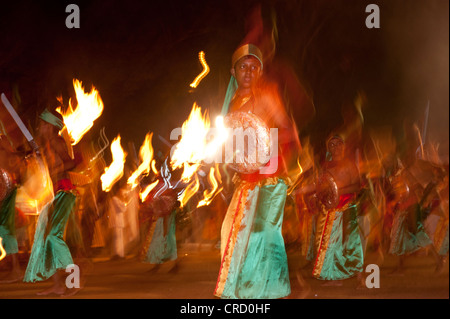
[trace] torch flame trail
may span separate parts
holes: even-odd
[[[204,198],[198,203],[197,208],[203,206],[209,205],[212,201],[216,195],[222,191],[223,187],[218,188],[218,182],[215,177],[215,169],[211,167],[210,173],[209,171],[208,179],[210,183],[213,187],[210,191],[205,190],[204,193]],[[220,178],[220,174],[218,173],[219,174],[219,178]]]
[[[217,117],[216,120],[217,131],[214,131],[214,138],[210,139],[211,130],[209,117],[206,111],[203,115],[201,109],[195,102],[188,119],[183,124],[181,130],[182,136],[180,141],[175,146],[175,148],[171,155],[171,159],[170,164],[172,169],[184,168],[181,178],[182,182],[188,184],[187,188],[178,196],[182,206],[199,190],[199,180],[197,174],[203,162],[212,160],[226,140],[228,135],[228,130],[225,128],[222,117]],[[211,169],[208,176],[209,182],[212,186],[212,191],[204,191],[204,199],[198,204],[201,206],[209,204],[217,193],[223,189],[218,190],[218,183],[214,176],[216,172],[220,175],[217,170]]]
[[[156,181],[147,186],[143,191],[139,193],[139,196],[141,200],[141,202],[145,202],[146,199],[149,194],[157,185],[159,181],[160,180],[156,180]]]
[[[2,239],[0,236],[0,261],[6,257],[6,252],[2,244]]]
[[[210,124],[209,118],[206,113],[203,118],[201,111],[201,109],[195,102],[194,105],[187,121],[184,122],[182,126],[182,136],[180,141],[177,145],[171,157],[171,167],[175,169],[183,167],[184,169],[182,176],[183,181],[188,181],[198,169],[202,160],[204,157],[204,150],[206,142],[206,137],[209,130]]]
[[[100,178],[102,183],[102,191],[109,192],[114,184],[123,176],[124,165],[126,156],[127,155],[123,150],[121,146],[121,138],[119,134],[111,144],[111,148],[112,156],[113,160],[110,166],[106,168],[103,174]]]
[[[192,88],[196,88],[202,79],[209,73],[210,69],[205,59],[205,54],[202,50],[200,53],[199,51],[199,60],[203,67],[203,70],[195,79],[190,85]]]
[[[153,159],[151,163],[151,168],[154,174],[158,174],[158,171],[156,167],[156,161]]]
[[[72,106],[71,100],[69,100],[68,110],[63,113],[60,107],[55,110],[63,116],[63,120],[71,140],[72,145],[76,145],[93,125],[93,122],[102,114],[104,106],[98,91],[93,87],[90,93],[85,93],[82,82],[74,78],[73,83],[77,101],[77,105],[74,110]]]
[[[180,207],[184,207],[189,200],[198,190],[200,186],[200,184],[199,179],[197,175],[195,175],[194,181],[191,182],[183,191],[178,197],[178,199],[180,203]]]
[[[296,171],[295,176],[293,179],[294,181],[287,191],[287,194],[290,195],[301,182],[303,179],[303,168],[300,162],[300,157],[301,156],[297,157],[297,173]]]
[[[127,183],[134,189],[138,184],[137,179],[142,175],[148,175],[151,168],[151,164],[153,157],[152,139],[153,133],[150,133],[146,135],[144,143],[141,147],[139,152],[142,162],[137,169],[128,179]]]

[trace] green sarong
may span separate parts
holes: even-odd
[[[52,276],[59,270],[65,269],[69,265],[74,263],[69,249],[63,238],[66,225],[75,204],[76,196],[70,192],[60,191],[56,195],[53,201],[44,208],[40,214],[37,225],[32,249],[28,264],[24,278],[24,282],[33,282],[46,280]]]
[[[7,254],[14,254],[18,253],[18,245],[16,237],[15,220],[15,202],[17,191],[15,187],[1,203],[0,208],[0,236],[2,239],[2,244]]]

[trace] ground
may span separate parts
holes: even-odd
[[[93,258],[87,269],[83,288],[75,295],[68,297],[61,297],[54,295],[42,297],[35,294],[50,286],[50,281],[35,283],[23,283],[1,284],[0,289],[0,299],[51,299],[55,298],[88,299],[205,299],[213,300],[217,298],[213,295],[220,263],[220,254],[218,250],[207,246],[199,247],[195,244],[183,244],[178,249],[178,268],[171,271],[172,264],[166,264],[154,272],[149,271],[152,266],[140,262],[136,257],[113,260],[105,258]],[[392,256],[386,256],[383,262],[372,254],[366,254],[366,263],[378,264],[380,271],[380,288],[368,288],[356,289],[357,279],[349,279],[344,281],[342,286],[336,287],[323,286],[323,282],[311,277],[311,268],[295,249],[289,249],[288,254],[292,292],[288,299],[449,299],[449,280],[448,263],[445,264],[444,272],[438,275],[434,273],[434,261],[431,256],[423,252],[409,257],[406,262],[406,270],[404,276],[394,276],[390,274],[396,264],[396,259]],[[8,262],[3,260],[3,265],[0,264],[0,278],[7,274]],[[297,279],[297,270],[301,274],[306,285],[301,286]],[[372,273],[366,272],[364,279]]]

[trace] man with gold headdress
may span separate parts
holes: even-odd
[[[66,291],[65,282],[62,275],[68,265],[74,264],[69,248],[64,240],[64,231],[75,204],[76,198],[74,191],[74,187],[67,175],[67,172],[74,167],[74,163],[69,155],[65,141],[58,133],[64,126],[62,119],[55,113],[45,110],[40,116],[38,131],[38,141],[48,166],[54,189],[55,196],[52,202],[50,203],[41,211],[36,228],[32,250],[25,274],[24,281],[29,282],[43,281],[53,277],[54,285],[38,294],[45,295],[52,293],[62,295]]]
[[[275,147],[281,149],[280,156],[272,156],[266,166],[253,173],[236,173],[234,178],[235,190],[222,225],[221,234],[221,264],[214,295],[221,298],[283,298],[291,293],[286,252],[281,230],[288,185],[285,163],[288,150],[282,146],[298,144],[298,137],[292,123],[287,115],[276,85],[266,80],[263,75],[263,57],[259,48],[252,44],[244,44],[235,51],[232,58],[231,78],[223,107],[222,114],[227,115],[251,113],[252,118],[259,118],[267,127],[278,129],[278,143]]]

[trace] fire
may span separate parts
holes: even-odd
[[[223,122],[223,117],[217,117],[215,122],[217,127],[216,134],[212,140],[208,141],[210,134],[210,120],[207,112],[203,115],[199,106],[195,102],[188,119],[183,123],[182,130],[182,137],[171,156],[171,167],[175,169],[183,167],[184,169],[182,177],[183,181],[188,181],[198,169],[203,161],[212,159],[225,141],[228,135]]]
[[[187,121],[184,122],[182,126],[182,137],[171,156],[171,164],[172,169],[184,168],[182,176],[183,181],[188,181],[198,169],[202,160],[203,160],[205,152],[206,139],[210,126],[209,116],[205,113],[204,117],[202,114],[201,109],[195,102],[194,105]]]
[[[142,162],[137,169],[128,179],[128,184],[134,189],[138,184],[137,179],[142,175],[148,175],[150,171],[154,152],[152,146],[152,140],[153,132],[146,135],[144,143],[141,147],[139,152]]]
[[[160,180],[156,180],[156,181],[147,186],[143,191],[139,193],[139,196],[141,200],[141,202],[145,202],[146,199],[149,194],[157,185],[159,181]]]
[[[3,240],[1,236],[0,238],[0,261],[6,257],[6,252],[2,244],[2,240]]]
[[[214,187],[210,191],[206,190],[204,192],[204,198],[198,203],[197,207],[205,206],[210,204],[215,196],[216,195],[222,191],[223,187],[218,188],[219,183],[214,176],[216,171],[217,171],[220,180],[220,174],[217,168],[216,169],[212,168],[211,169],[209,173],[208,178],[209,183]]]
[[[197,193],[198,190],[200,185],[198,176],[196,175],[195,174],[194,180],[179,194],[178,199],[180,203],[180,207],[184,207],[192,196]]]
[[[221,147],[226,141],[229,135],[228,133],[229,133],[226,127],[225,128],[224,120],[223,116],[217,116],[215,120],[216,128],[215,132],[216,136],[210,141],[209,141],[205,147],[205,152],[204,156],[206,160],[211,161],[213,161],[216,156],[218,153]]]
[[[158,171],[156,167],[156,161],[153,159],[151,163],[151,168],[154,174],[158,174]]]
[[[68,110],[64,113],[59,106],[56,111],[62,115],[66,127],[71,140],[72,145],[76,145],[89,130],[93,126],[93,122],[102,114],[104,106],[98,91],[93,87],[90,93],[85,93],[82,83],[78,80],[74,78],[73,85],[76,93],[77,105],[74,110],[72,106],[71,100],[69,100]]]
[[[200,53],[199,51],[199,60],[203,67],[203,70],[195,79],[190,85],[192,88],[196,88],[202,79],[208,74],[210,70],[208,65],[206,62],[205,58],[205,54],[202,50]]]
[[[53,185],[48,168],[48,167],[44,158],[42,158],[40,163],[36,156],[27,157],[26,171],[24,173],[24,181],[18,189],[16,197],[16,207],[17,207],[28,215],[39,215],[39,214],[43,207],[53,200],[54,196]]]
[[[289,172],[293,177],[293,181],[294,181],[290,186],[287,191],[288,196],[289,195],[292,193],[302,180],[302,175],[304,170],[300,162],[300,156],[298,156],[297,159],[297,164],[296,171],[295,173],[291,172]]]
[[[119,134],[111,144],[111,148],[112,156],[113,160],[110,166],[106,168],[103,174],[100,178],[102,183],[102,190],[106,192],[110,191],[112,187],[123,175],[125,159],[127,154],[124,151],[121,146],[121,138]]]
[[[224,125],[222,117],[217,117],[215,122],[217,127],[214,137],[208,141],[211,135],[210,120],[206,111],[203,115],[200,107],[195,102],[188,118],[182,125],[181,140],[176,145],[174,150],[171,155],[171,160],[170,164],[172,169],[183,168],[181,180],[188,185],[184,191],[178,196],[182,206],[199,190],[199,182],[197,174],[198,170],[202,167],[202,162],[211,161],[216,156],[218,151],[224,143],[228,135]],[[211,191],[204,191],[204,199],[198,204],[201,206],[208,205],[218,191],[218,183],[214,176],[215,170],[212,168],[208,175],[210,184],[213,186]]]

